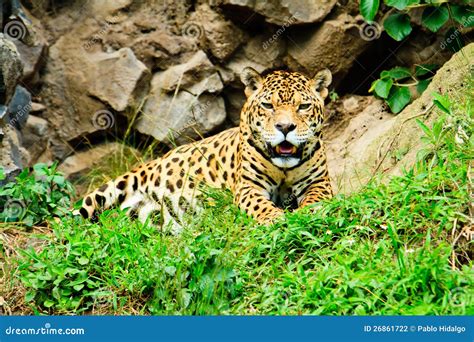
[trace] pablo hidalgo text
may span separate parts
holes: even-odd
[[[464,326],[450,325],[440,325],[436,326],[432,325],[420,325],[418,326],[417,327],[417,331],[420,332],[434,332],[455,333],[463,333],[467,330]]]

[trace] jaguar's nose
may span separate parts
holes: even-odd
[[[280,131],[286,136],[289,132],[293,131],[296,127],[297,126],[293,123],[290,123],[278,122],[275,124],[275,128]]]

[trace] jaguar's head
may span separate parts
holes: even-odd
[[[332,80],[331,72],[326,69],[319,72],[311,79],[297,72],[276,71],[263,76],[248,66],[242,72],[241,79],[245,86],[245,92],[247,99],[241,114],[241,129],[245,139],[258,150],[277,167],[287,169],[297,166],[317,149],[321,148],[321,131],[323,124],[323,112],[324,100],[328,94],[328,87]]]

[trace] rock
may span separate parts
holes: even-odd
[[[124,146],[118,143],[114,142],[112,143],[108,143],[96,146],[88,150],[76,153],[68,157],[59,165],[58,170],[64,174],[69,180],[77,179],[85,174],[92,169],[94,165],[98,163],[106,157],[123,150]]]
[[[25,124],[31,109],[31,94],[24,88],[18,85],[15,89],[15,92],[8,105],[7,114],[7,123],[12,126],[20,130]]]
[[[21,62],[20,56],[14,44],[10,41],[0,34],[0,100],[0,104],[8,104],[15,91],[16,86],[22,75],[23,70],[23,66]]]
[[[293,43],[288,46],[288,56],[286,62],[291,69],[303,72],[310,76],[314,75],[318,71],[324,68],[330,69],[333,74],[333,87],[339,82],[349,70],[356,58],[362,53],[369,42],[361,38],[357,19],[347,14],[341,14],[336,19],[326,21],[320,26],[296,28],[291,32],[290,36]]]
[[[24,66],[23,71],[22,78],[22,82],[26,83],[30,85],[36,84],[39,80],[39,71],[44,61],[44,57],[46,53],[47,47],[45,44],[40,44],[33,46],[29,46],[18,40],[14,41],[22,62]]]
[[[91,65],[88,77],[88,90],[91,95],[95,96],[117,111],[123,111],[128,108],[133,106],[137,106],[146,94],[149,87],[150,73],[146,66],[136,58],[131,49],[124,48],[112,53],[97,53],[90,56]]]
[[[445,34],[438,34],[435,36],[429,33],[420,30],[411,35],[410,39],[397,50],[396,58],[394,58],[391,64],[394,66],[407,65],[432,64],[436,64],[440,66],[447,62],[451,58],[452,52],[447,46]]]
[[[319,22],[325,18],[336,4],[337,0],[300,0],[296,1],[292,0],[277,0],[273,1],[259,0],[219,0],[219,5],[226,7],[230,7],[230,10],[234,10],[235,7],[243,7],[253,11],[265,17],[265,21],[278,25],[289,25]]]
[[[204,93],[199,96],[195,96],[185,91],[180,91],[176,95],[164,93],[161,88],[152,85],[152,89],[143,109],[143,115],[141,115],[135,127],[139,131],[144,134],[151,135],[160,142],[164,142],[171,147],[200,139],[202,135],[211,132],[224,122],[226,115],[224,100],[220,96]]]
[[[0,165],[4,170],[6,178],[3,182],[7,182],[12,181],[29,162],[30,158],[29,154],[21,144],[21,135],[16,129],[10,126],[2,127],[2,137],[0,141]]]
[[[90,86],[91,76],[95,70],[95,66],[88,58],[87,54],[77,52],[78,37],[66,35],[57,40],[49,49],[48,63],[44,71],[43,82],[39,96],[46,108],[42,116],[50,123],[51,133],[51,143],[54,148],[53,159],[62,159],[73,152],[72,148],[68,146],[68,142],[91,133],[101,130],[93,125],[94,114],[103,109],[105,105],[96,98],[90,96],[87,91]]]
[[[55,158],[61,159],[72,152],[67,143],[88,134],[110,128],[114,125],[115,116],[112,110],[106,109],[104,103],[117,111],[123,111],[130,107],[138,106],[148,91],[150,74],[144,64],[137,60],[130,49],[126,48],[110,53],[97,52],[91,53],[77,53],[77,46],[81,37],[62,36],[49,50],[49,60],[44,77],[44,84],[40,93],[43,102],[46,106],[46,110],[43,115],[51,124],[54,145]],[[110,124],[104,125],[98,124],[94,119],[99,115],[106,113]]]
[[[239,50],[228,62],[225,67],[232,75],[232,77],[228,77],[228,80],[233,80],[228,83],[237,88],[243,87],[240,79],[240,75],[243,69],[248,66],[253,68],[260,73],[261,73],[271,68],[269,64],[261,64],[257,62],[250,60],[245,54],[244,50]]]
[[[112,49],[117,50],[123,47],[130,47],[136,56],[151,70],[164,69],[174,65],[186,62],[194,53],[200,49],[199,42],[199,35],[195,36],[195,25],[187,25],[191,3],[183,1],[155,1],[152,5],[148,3],[133,4],[129,11],[120,13],[112,13],[106,8],[99,10],[102,15],[106,13],[114,18],[114,22],[95,21],[92,23],[95,29],[86,39],[85,43],[94,41],[93,48],[102,49]],[[100,7],[108,7],[104,1],[96,0]]]
[[[370,96],[365,98],[356,96],[352,96],[339,100],[339,108],[334,110],[334,106],[328,106],[331,115],[328,119],[329,125],[325,132],[326,145],[328,158],[328,166],[334,189],[338,189],[338,192],[344,192],[348,190],[344,187],[352,186],[352,184],[345,184],[341,185],[341,179],[349,172],[353,170],[359,159],[366,151],[366,147],[379,136],[389,129],[392,123],[394,116],[388,112],[387,108],[382,101]],[[361,107],[366,107],[360,112]]]
[[[245,57],[254,62],[265,66],[269,69],[278,68],[284,66],[283,58],[286,51],[286,40],[278,30],[274,30],[273,33],[270,33],[258,35],[250,39],[243,49]]]
[[[32,163],[35,163],[39,158],[46,148],[48,139],[48,122],[44,119],[33,115],[29,115],[25,126],[22,131],[23,135],[23,145],[28,151],[30,155]]]
[[[31,105],[31,111],[32,113],[43,112],[45,109],[46,111],[46,106],[40,103],[34,102],[32,102]]]
[[[191,39],[199,39],[204,38],[205,42],[205,45],[215,57],[222,61],[227,60],[231,55],[239,46],[244,41],[244,32],[230,21],[225,19],[225,17],[211,9],[210,5],[202,4],[196,8],[195,12],[191,14],[189,21],[184,24],[182,29],[185,34],[191,35]]]
[[[156,73],[152,80],[151,90],[143,109],[143,113],[139,118],[135,126],[137,130],[144,134],[151,135],[159,141],[172,146],[189,142],[199,138],[204,134],[211,132],[224,122],[226,115],[224,100],[218,94],[222,91],[223,86],[217,70],[208,59],[204,52],[198,51],[188,62],[172,67],[165,71]]]
[[[225,100],[227,112],[227,116],[232,126],[238,126],[240,123],[240,116],[243,105],[245,103],[246,99],[243,88],[226,87],[223,93]]]
[[[221,91],[223,87],[223,85],[216,68],[210,61],[205,53],[201,50],[193,55],[186,63],[171,67],[165,71],[156,73],[153,78],[152,86],[158,87],[167,92],[175,91],[177,87],[191,92],[194,94],[199,94],[204,91],[208,91],[213,93]]]
[[[339,184],[339,192],[347,193],[356,190],[365,184],[372,178],[375,173],[381,172],[385,180],[394,175],[400,175],[403,169],[410,168],[415,162],[418,151],[425,147],[420,138],[423,134],[415,119],[419,117],[429,128],[439,116],[440,112],[433,104],[433,93],[436,92],[444,95],[467,96],[468,92],[465,86],[466,79],[472,71],[472,62],[474,58],[474,43],[470,43],[458,52],[441,68],[437,72],[429,86],[422,95],[396,116],[391,119],[383,119],[377,126],[377,109],[370,106],[363,113],[361,118],[354,117],[352,120],[364,121],[364,117],[369,118],[370,111],[374,113],[372,120],[372,127],[365,132],[363,122],[354,123],[352,129],[348,128],[342,133],[340,138],[332,139],[328,137],[328,147],[329,170],[334,183]],[[337,141],[346,141],[345,146],[339,145],[345,153],[346,158],[337,163],[337,157],[341,150],[334,150],[333,147],[337,145]],[[350,132],[359,132],[352,140]]]

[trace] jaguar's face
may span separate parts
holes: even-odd
[[[262,77],[252,68],[245,68],[241,78],[246,87],[245,92],[247,96],[247,101],[242,112],[242,123],[248,125],[252,142],[279,168],[291,168],[299,165],[306,155],[319,147],[320,132],[323,124],[323,111],[324,99],[328,93],[327,87],[331,81],[331,73],[327,70],[320,71],[312,80],[299,73],[291,72],[277,71]]]

